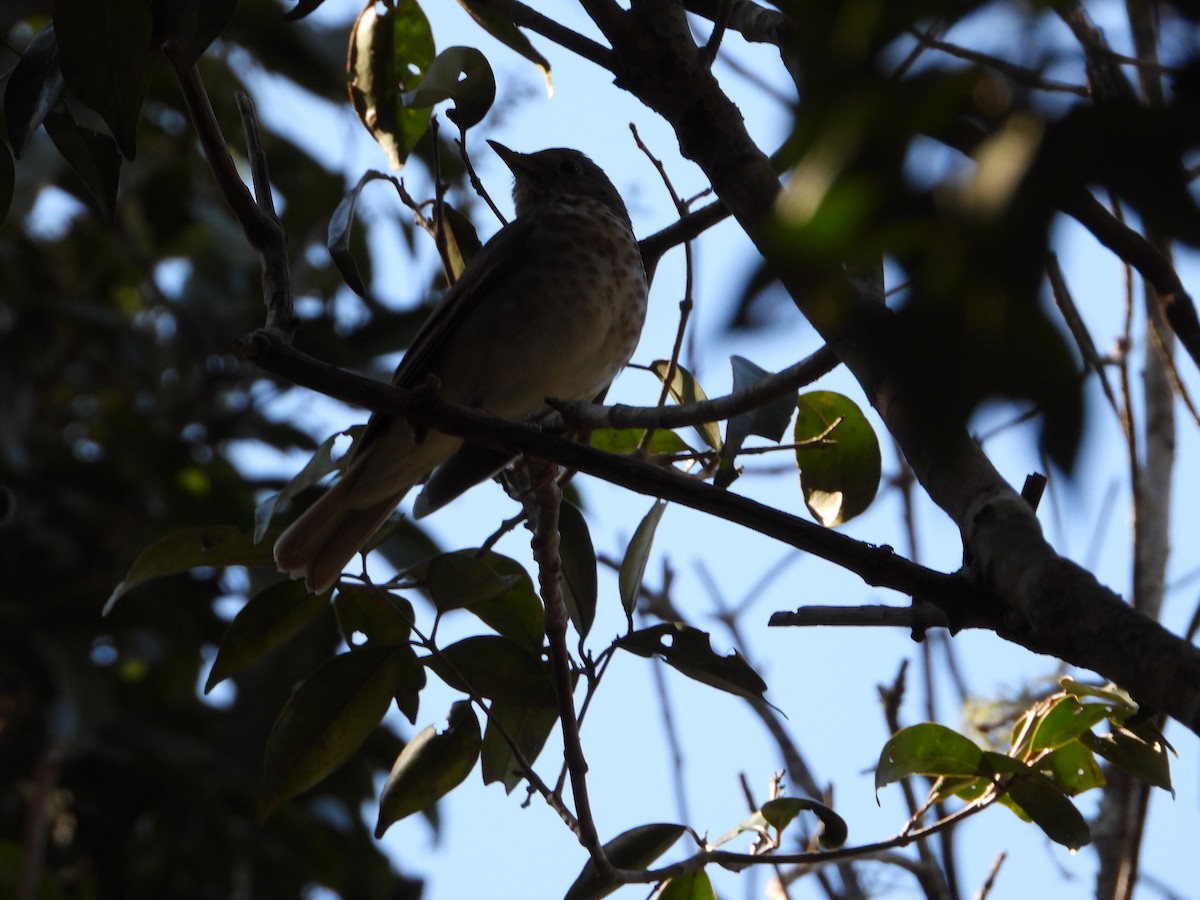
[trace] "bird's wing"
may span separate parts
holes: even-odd
[[[392,377],[392,384],[410,389],[421,386],[428,373],[428,367],[463,320],[486,298],[493,286],[523,261],[525,246],[533,232],[532,217],[511,221],[492,237],[471,259],[457,282],[447,291],[421,326]],[[354,450],[356,455],[387,430],[394,416],[376,413],[372,416]]]
[[[448,336],[454,333],[459,322],[471,313],[488,294],[493,286],[524,260],[524,249],[534,229],[532,216],[510,222],[488,241],[472,258],[459,279],[444,295],[421,327],[393,375],[393,385],[409,388],[417,387],[426,376],[428,364],[444,345]]]

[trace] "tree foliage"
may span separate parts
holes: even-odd
[[[1200,246],[1200,220],[1189,168],[1200,140],[1200,64],[1190,4],[1129,3],[1125,15],[1136,59],[1115,53],[1079,4],[673,2],[586,0],[594,38],[514,0],[459,0],[481,30],[443,49],[417,0],[368,3],[346,28],[312,24],[319,0],[284,9],[268,0],[60,0],[17,4],[1,14],[5,139],[0,156],[0,328],[4,329],[0,621],[0,766],[15,789],[0,796],[0,880],[18,896],[298,896],[315,884],[347,897],[418,896],[374,843],[359,807],[377,800],[376,836],[414,812],[437,824],[437,800],[482,778],[539,795],[581,839],[580,874],[567,897],[600,897],[629,882],[663,883],[662,897],[711,897],[714,868],[838,862],[837,897],[857,891],[854,857],[912,846],[935,865],[918,879],[928,897],[957,896],[952,848],[927,841],[991,805],[1004,806],[1072,850],[1094,837],[1071,797],[1095,788],[1130,816],[1145,815],[1144,785],[1170,790],[1165,716],[1200,733],[1200,652],[1156,623],[1166,561],[1161,538],[1135,536],[1133,594],[1126,603],[1043,540],[1032,497],[1007,486],[967,430],[979,407],[999,397],[1033,410],[1043,456],[1064,474],[1077,463],[1088,378],[1098,378],[1127,428],[1135,483],[1170,477],[1169,436],[1135,433],[1126,359],[1119,401],[1054,259],[1056,220],[1070,215],[1144,281],[1151,386],[1144,404],[1172,415],[1183,385],[1173,367],[1200,364],[1200,323],[1171,260],[1175,246]],[[680,222],[642,241],[648,272],[666,252],[731,215],[761,254],[733,317],[751,323],[770,294],[785,294],[827,347],[778,375],[734,356],[732,397],[711,400],[675,351],[650,365],[663,385],[657,408],[559,409],[585,442],[392,389],[316,361],[380,372],[425,315],[379,303],[358,206],[363,190],[391,188],[435,243],[442,270],[425,274],[428,296],[460,273],[476,248],[469,141],[504,92],[478,42],[485,32],[553,80],[541,42],[589,60],[669,124],[714,191],[712,207],[677,200]],[[579,724],[616,656],[658,658],[687,678],[742,699],[778,725],[762,678],[742,652],[726,653],[643,581],[668,502],[684,504],[813,553],[913,600],[911,609],[857,610],[850,623],[984,630],[1102,676],[1103,687],[1068,680],[1008,717],[1005,740],[969,737],[932,722],[895,728],[880,755],[875,785],[904,784],[913,818],[892,841],[846,848],[847,825],[825,798],[774,795],[714,842],[689,823],[643,823],[606,842],[589,806]],[[528,459],[502,476],[534,535],[535,572],[488,548],[438,548],[410,522],[391,523],[373,548],[397,573],[387,580],[347,572],[332,596],[311,597],[272,570],[269,548],[276,531],[341,463],[333,445],[276,418],[273,404],[291,383]],[[883,483],[876,417],[963,539],[964,567],[947,574],[830,530],[867,510]],[[416,165],[436,177],[432,202],[415,201],[395,174],[369,171],[351,188],[311,150],[259,123],[245,95],[263,91],[262,72],[325,103],[351,107],[393,170]],[[782,59],[794,90],[790,133],[779,148],[756,145],[712,66],[734,33]],[[543,459],[655,497],[616,568],[615,595],[600,591],[589,515],[562,497]],[[787,434],[813,523],[736,494],[756,437],[777,449]],[[1031,42],[1004,59],[954,43],[955,27],[1006,15]],[[1137,838],[1102,839],[1100,892],[1125,897],[1136,879]],[[266,478],[241,463],[246,446],[313,455],[295,479]],[[862,397],[806,387],[836,364],[849,369]],[[599,606],[621,606],[628,628],[614,640],[590,633]],[[382,721],[393,704],[411,724],[434,721],[405,744]],[[434,677],[462,696],[445,711],[421,704]],[[566,748],[557,785],[540,753],[558,728]],[[1139,523],[1170,519],[1146,490],[1135,495]],[[955,162],[930,175],[912,160],[935,145]],[[438,630],[447,617],[471,617],[476,633],[448,640]],[[651,869],[684,836],[691,843],[683,861]],[[772,624],[812,624],[828,612],[802,609]],[[911,792],[916,775],[933,782],[925,804]],[[752,833],[749,852],[721,849]],[[435,106],[455,128],[434,126]]]

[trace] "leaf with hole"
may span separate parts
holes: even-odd
[[[678,623],[665,623],[628,634],[617,641],[617,646],[645,658],[660,657],[669,665],[688,677],[724,691],[753,700],[762,700],[767,685],[741,655],[735,650],[725,657],[712,650],[709,633]]]
[[[400,95],[401,102],[406,109],[429,107],[446,100],[453,100],[454,106],[446,116],[464,132],[482,120],[491,107],[496,95],[495,77],[485,56],[475,47],[454,46],[447,49],[435,57],[415,90],[407,91]]]
[[[440,653],[426,658],[424,663],[450,686],[464,692],[473,691],[486,698],[519,705],[534,706],[548,706],[556,703],[556,693],[547,670],[539,658],[517,643],[501,636],[483,635],[466,638],[442,649]]]
[[[416,0],[398,0],[381,7],[372,0],[363,9],[353,27],[348,62],[351,77],[349,87],[351,102],[362,123],[386,154],[393,170],[402,168],[418,139],[428,130],[430,117],[426,109],[405,109],[400,100],[401,92],[415,90],[435,56],[434,41],[429,23]]]

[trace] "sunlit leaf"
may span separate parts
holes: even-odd
[[[619,639],[617,645],[628,651],[647,658],[659,656],[669,665],[688,677],[724,691],[755,700],[761,700],[768,686],[736,650],[725,656],[716,653],[711,646],[709,633],[678,623],[665,623],[633,632]]]
[[[707,396],[692,374],[682,366],[677,365],[672,380],[668,386],[669,392],[675,401],[680,404],[693,403],[708,400]],[[722,440],[717,423],[709,422],[696,426],[696,430],[707,445],[716,450],[721,450]],[[655,360],[649,367],[661,380],[665,380],[669,369],[669,360]]]
[[[108,613],[119,598],[132,589],[152,579],[184,572],[200,567],[273,565],[271,546],[254,542],[252,534],[235,526],[208,526],[181,530],[158,540],[143,551],[134,562],[123,580],[114,590],[105,604],[104,613]]]
[[[500,12],[473,0],[459,0],[460,5],[464,7],[474,20],[490,34],[508,47],[535,64],[541,72],[545,80],[548,97],[553,95],[553,87],[550,63],[538,52],[520,30]]]
[[[461,783],[467,777],[479,756],[482,739],[477,718],[468,701],[457,701],[451,707],[446,730],[437,733],[432,725],[422,730],[406,745],[394,764],[380,799],[378,820],[375,831],[376,838],[381,838],[391,824],[415,812],[424,810]]]
[[[886,785],[912,775],[922,775],[933,778],[941,776],[965,776],[974,777],[978,775],[983,752],[979,746],[964,736],[945,726],[935,723],[922,723],[902,729],[892,736],[882,748],[875,778],[876,791]]]
[[[471,47],[455,46],[447,49],[435,57],[415,90],[403,92],[399,98],[406,109],[430,107],[444,100],[453,100],[454,106],[446,116],[464,131],[482,120],[494,102],[496,91],[495,79],[486,57],[478,50]]]
[[[1156,738],[1149,739],[1127,728],[1117,727],[1109,734],[1098,736],[1088,733],[1080,736],[1081,743],[1106,760],[1150,785],[1174,792],[1171,781],[1167,745]]]
[[[830,391],[815,391],[800,395],[794,435],[797,444],[796,459],[801,472],[800,479],[806,505],[821,524],[830,527],[841,524],[865,511],[875,497],[881,477],[881,456],[877,437],[863,413],[849,398]]]
[[[429,23],[416,0],[398,0],[381,7],[372,0],[366,5],[355,23],[351,37],[348,62],[351,79],[349,87],[351,102],[361,121],[387,155],[392,169],[401,169],[413,147],[429,127],[429,113],[423,109],[405,109],[400,101],[401,92],[415,90],[435,56],[434,41]]]
[[[710,880],[703,868],[669,879],[659,894],[656,900],[718,900]]]
[[[607,857],[615,867],[634,870],[645,869],[671,847],[686,830],[684,825],[659,823],[639,826],[628,830],[603,845]],[[596,900],[613,892],[620,885],[603,882],[593,862],[589,859],[565,896],[564,900]]]
[[[643,518],[634,532],[622,561],[618,577],[621,601],[628,620],[632,623],[632,616],[652,547],[654,535],[667,505],[664,501],[657,501]]]
[[[760,811],[764,819],[781,832],[802,812],[813,812],[823,823],[823,830],[819,838],[820,845],[827,849],[837,848],[844,844],[848,835],[848,828],[844,820],[829,807],[815,801],[801,798],[784,797],[771,800],[763,804]]]
[[[328,608],[328,594],[310,594],[302,581],[282,581],[268,587],[251,597],[234,618],[221,642],[211,671],[204,688],[205,694],[225,679],[239,673],[268,653],[291,640],[310,622]]]
[[[593,431],[590,436],[590,443],[594,448],[611,453],[625,455],[632,453],[640,447],[645,435],[645,430],[636,428],[619,429],[611,428],[601,428]],[[655,429],[646,450],[650,453],[667,455],[691,452],[691,449],[676,432],[664,429]]]
[[[1050,778],[1018,761],[1002,754],[985,751],[981,763],[981,770],[985,775],[989,771],[1003,775],[1001,782],[1004,787],[1003,803],[1011,808],[1015,804],[1015,812],[1022,813],[1037,825],[1053,841],[1075,850],[1089,843],[1091,839],[1090,830],[1082,815]]]
[[[395,648],[385,646],[358,649],[333,657],[296,689],[277,719],[267,743],[264,771],[264,796],[259,806],[259,819],[263,820],[281,803],[318,783],[353,755],[379,723],[390,705],[402,658]]]

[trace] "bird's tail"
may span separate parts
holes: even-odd
[[[336,483],[280,535],[272,550],[278,569],[294,578],[303,577],[310,593],[321,593],[331,588],[347,564],[363,547],[401,500],[408,487],[391,496],[363,508],[356,508],[348,501],[354,479],[343,479]]]

